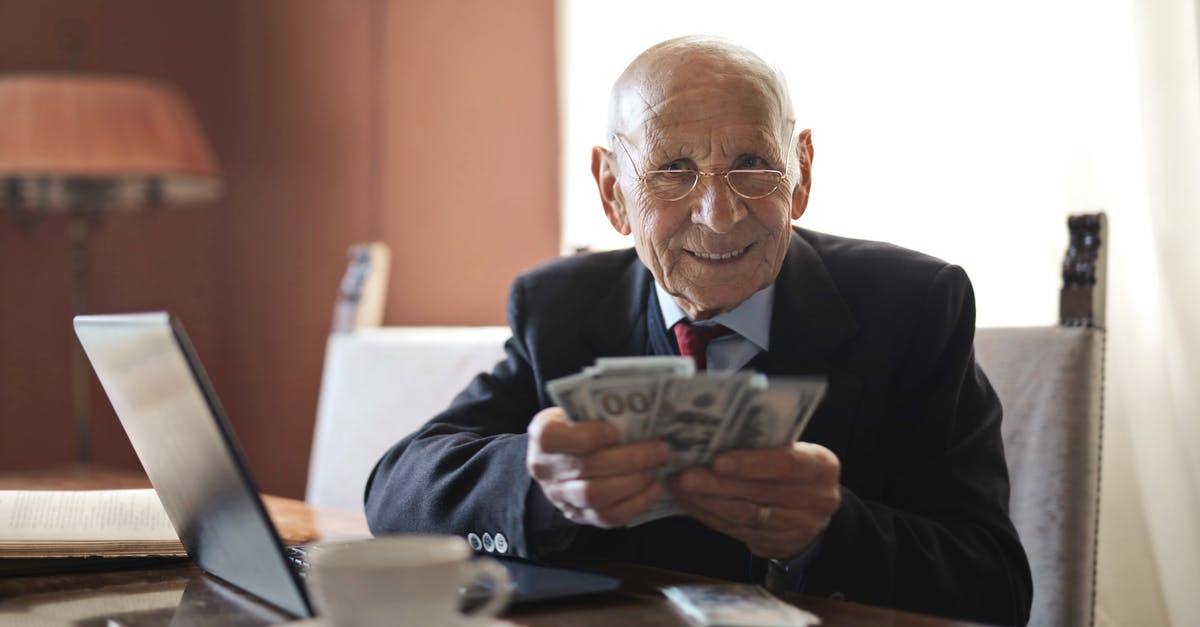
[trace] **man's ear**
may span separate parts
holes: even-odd
[[[616,184],[617,176],[613,153],[600,146],[593,146],[591,169],[596,181],[605,213],[615,230],[624,235],[630,235],[631,229],[622,199]]]
[[[804,129],[798,136],[796,148],[800,166],[800,180],[793,188],[791,215],[792,220],[799,219],[806,210],[809,198],[812,180],[812,166],[814,153],[810,129]]]

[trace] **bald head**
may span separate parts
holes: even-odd
[[[782,125],[779,132],[785,135],[791,132],[795,117],[787,85],[781,72],[748,49],[717,37],[691,35],[664,41],[644,51],[629,65],[613,85],[609,100],[608,134],[637,135],[640,125],[656,116],[661,105],[701,84],[722,85],[732,92],[743,93],[749,98],[761,98],[774,108]]]
[[[718,38],[689,36],[660,43],[638,56],[614,84],[610,102],[609,147],[593,147],[592,168],[606,215],[616,231],[633,237],[638,256],[657,282],[692,320],[701,320],[735,308],[776,279],[788,250],[791,234],[790,224],[804,213],[811,183],[812,143],[808,129],[794,134],[794,112],[782,74],[746,48]]]

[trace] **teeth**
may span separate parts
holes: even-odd
[[[740,249],[738,250],[726,253],[719,253],[713,254],[698,252],[693,252],[694,255],[700,258],[708,260],[727,260],[739,256],[745,252],[745,249]]]

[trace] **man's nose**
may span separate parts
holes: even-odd
[[[702,175],[697,184],[701,191],[697,196],[697,205],[692,211],[693,222],[703,224],[716,233],[725,233],[731,231],[738,222],[746,216],[746,210],[740,197],[731,190],[724,176]]]

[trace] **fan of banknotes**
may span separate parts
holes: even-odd
[[[550,381],[547,385],[548,393],[573,421],[604,420],[616,425],[624,443],[652,438],[665,440],[673,449],[666,475],[688,467],[710,463],[715,455],[724,450],[775,447],[797,440],[825,393],[827,381],[822,377],[769,377],[751,372],[696,373],[693,361],[687,357],[652,356],[601,358],[580,373]],[[666,497],[647,513],[631,522],[630,526],[682,512]]]

